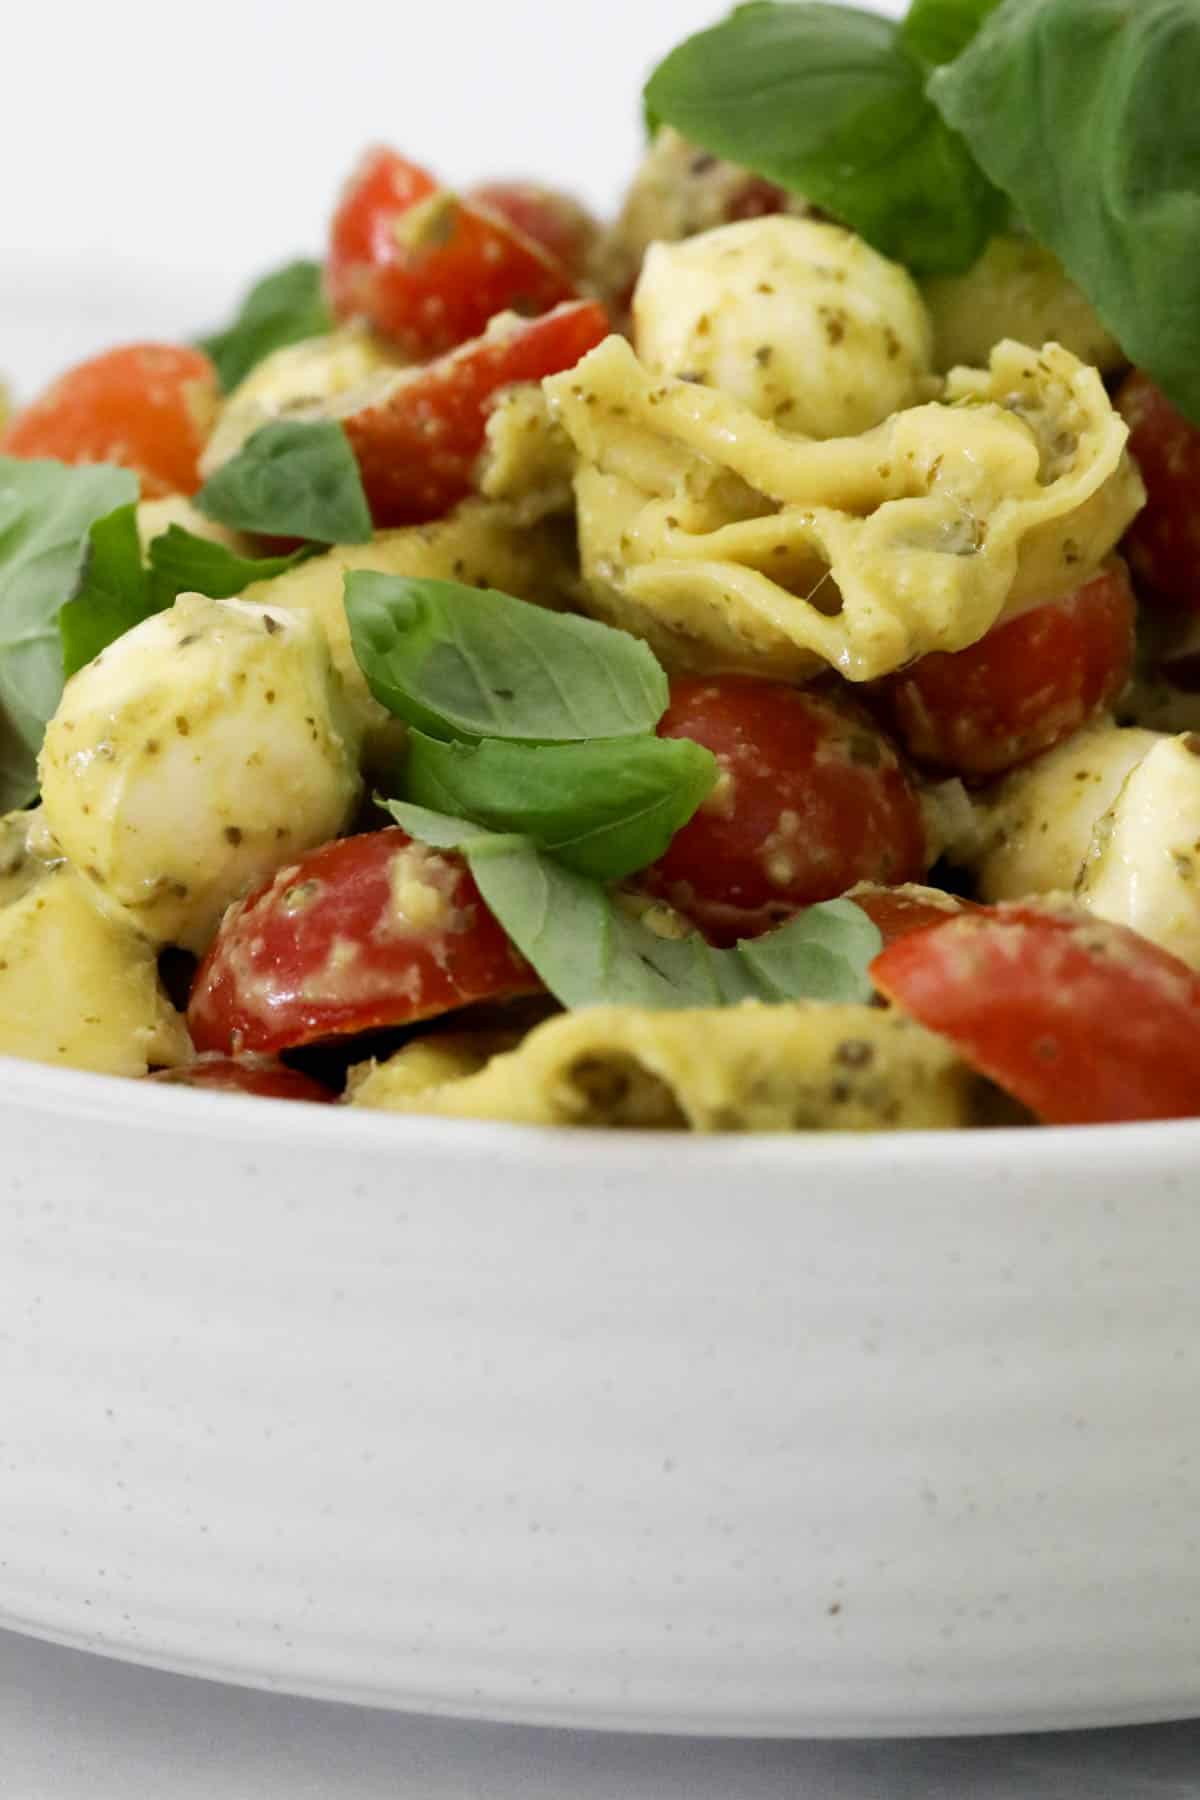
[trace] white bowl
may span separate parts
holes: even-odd
[[[130,1083],[0,1063],[0,1323],[0,1623],[141,1661],[346,1700],[502,1718],[719,1733],[896,1733],[1074,1725],[1176,1716],[1200,1711],[1200,1322],[1197,1317],[1200,1124],[906,1136],[689,1139],[424,1122]]]

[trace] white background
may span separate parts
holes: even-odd
[[[336,191],[366,144],[389,141],[453,183],[528,172],[570,188],[603,211],[613,207],[642,145],[638,89],[646,72],[673,42],[722,13],[721,0],[646,0],[598,6],[587,0],[513,0],[487,5],[467,0],[209,0],[186,7],[173,0],[108,0],[103,4],[21,4],[20,57],[7,52],[0,120],[0,166],[5,170],[0,235],[0,368],[23,395],[72,358],[115,339],[191,332],[223,319],[246,279],[295,254],[319,254]]]
[[[9,17],[0,123],[0,365],[24,393],[82,353],[120,338],[184,334],[221,320],[247,279],[293,253],[318,253],[336,188],[365,143],[390,140],[454,181],[526,171],[573,188],[603,209],[613,205],[641,143],[636,89],[644,72],[671,43],[721,9],[695,0],[472,4],[395,0],[211,0],[184,7],[169,0],[49,1]],[[0,1792],[6,1800],[444,1800],[934,1800],[1194,1798],[1200,1784],[1200,1727],[1167,1727],[1128,1733],[935,1745],[702,1744],[454,1725],[259,1695],[148,1673],[0,1634]]]

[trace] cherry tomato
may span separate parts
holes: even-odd
[[[1050,1125],[1176,1118],[1200,1114],[1200,979],[1186,964],[1128,929],[1070,910],[1021,904],[977,909],[897,938],[873,962],[870,973],[878,989],[903,1011],[950,1041],[965,1061]]]
[[[885,947],[899,937],[927,925],[941,923],[965,910],[976,910],[973,903],[966,902],[941,890],[911,884],[901,887],[859,885],[844,896],[863,909],[880,931]]]
[[[1122,382],[1115,401],[1129,428],[1129,448],[1138,465],[1147,491],[1147,503],[1128,528],[1122,547],[1144,589],[1144,599],[1168,611],[1200,612],[1200,430],[1177,411],[1146,374],[1135,370]]]
[[[747,220],[777,213],[787,209],[788,195],[784,190],[759,177],[747,176],[745,183],[731,194],[726,205],[725,215],[728,222]]]
[[[929,768],[971,779],[995,775],[1026,761],[1064,739],[1116,699],[1130,678],[1134,649],[1135,602],[1124,565],[1115,560],[1069,596],[1028,611],[1000,625],[976,643],[959,652],[930,654],[874,689],[872,697],[912,758]]]
[[[272,1059],[263,1057],[228,1057],[206,1054],[187,1066],[156,1072],[149,1079],[164,1083],[222,1091],[246,1093],[264,1097],[323,1103],[333,1102],[336,1098],[332,1091],[306,1075]]]
[[[499,390],[515,382],[530,381],[569,368],[609,333],[605,310],[593,301],[567,302],[539,319],[513,323],[462,346],[431,363],[381,379],[379,396],[342,421],[357,459],[375,525],[394,526],[423,522],[441,516],[470,492],[491,406]]]
[[[529,181],[511,180],[478,184],[465,193],[468,203],[505,220],[527,238],[538,244],[574,278],[578,279],[586,274],[591,254],[599,235],[599,228],[587,211],[568,195]]]
[[[325,277],[330,304],[338,319],[362,318],[415,360],[437,355],[480,333],[494,313],[508,309],[536,315],[576,294],[566,270],[543,247],[500,216],[438,188],[430,175],[387,148],[371,150],[351,179],[334,214]]]
[[[927,866],[926,836],[918,797],[892,745],[853,703],[747,677],[675,680],[669,706],[657,729],[662,736],[691,738],[713,751],[721,771],[716,788],[643,879],[644,885],[672,903],[716,944],[756,935],[808,904],[837,896],[857,882],[901,883],[918,878]]]
[[[344,1035],[424,1020],[469,1004],[539,991],[542,985],[487,910],[461,857],[419,846],[397,827],[328,843],[277,874],[270,883],[229,909],[196,975],[187,1015],[193,1041],[199,1051],[271,1053]]]
[[[0,436],[0,454],[26,458],[53,458],[70,464],[113,463],[137,473],[144,498],[194,493],[201,483],[197,462],[218,411],[219,391],[214,368],[206,356],[188,347],[143,343],[111,349],[72,368],[11,421]]]

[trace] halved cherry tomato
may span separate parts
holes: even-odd
[[[1144,589],[1144,599],[1168,611],[1200,612],[1200,430],[1178,412],[1146,374],[1135,369],[1117,391],[1116,404],[1129,427],[1129,449],[1138,465],[1147,491],[1147,502],[1128,530],[1121,545]]]
[[[1200,1116],[1200,977],[1178,959],[1128,929],[1070,910],[1018,905],[976,909],[897,938],[874,961],[869,972],[878,989],[904,1012],[950,1040],[963,1059],[1049,1124],[1099,1123]]]
[[[568,369],[609,333],[608,315],[596,301],[567,302],[541,318],[510,322],[426,365],[380,378],[377,398],[368,401],[342,420],[360,469],[375,525],[396,526],[427,521],[445,513],[470,491],[492,403],[501,388]]]
[[[941,890],[910,884],[900,887],[873,886],[861,884],[843,896],[863,909],[880,931],[885,947],[901,936],[930,924],[942,923],[965,910],[976,910],[974,903],[964,901]]]
[[[344,1035],[416,1022],[477,1002],[539,992],[541,983],[488,911],[461,856],[419,846],[397,827],[328,843],[277,874],[270,883],[229,909],[196,975],[187,1015],[193,1042],[200,1051],[271,1053]]]
[[[534,315],[576,295],[566,269],[538,243],[501,217],[438,187],[429,173],[384,147],[368,152],[347,186],[334,215],[324,278],[331,306],[338,319],[362,318],[415,360],[437,355],[480,333],[494,313],[508,309]]]
[[[159,1082],[222,1091],[246,1093],[264,1097],[322,1103],[331,1103],[337,1098],[330,1089],[306,1075],[270,1058],[206,1055],[187,1065],[157,1072],[148,1079]]]
[[[911,757],[925,767],[971,779],[1002,773],[1055,745],[1116,699],[1129,679],[1133,661],[1136,606],[1124,565],[1116,559],[1067,597],[1030,610],[994,628],[983,639],[956,653],[932,653],[873,689],[873,699]]]
[[[112,349],[71,368],[11,421],[0,436],[0,454],[26,458],[53,458],[70,464],[115,463],[139,476],[143,498],[194,493],[200,484],[198,459],[218,411],[219,393],[215,370],[206,355],[187,347],[142,342]]]
[[[586,272],[590,256],[599,235],[599,227],[589,213],[570,196],[531,181],[510,180],[477,184],[467,191],[465,198],[469,203],[505,220],[528,238],[538,244],[574,278],[581,278]]]
[[[901,883],[919,878],[928,864],[926,834],[917,794],[892,744],[854,703],[753,678],[727,676],[673,681],[670,704],[658,727],[660,736],[691,738],[713,751],[721,772],[716,788],[654,866],[641,878],[644,886],[671,902],[716,944],[757,935],[807,904],[837,896],[859,881]]]

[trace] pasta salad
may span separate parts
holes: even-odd
[[[612,224],[532,181],[488,181],[459,193],[395,148],[369,150],[342,189],[323,254],[264,276],[225,327],[191,344],[121,344],[70,370],[0,428],[0,1053],[131,1077],[445,1117],[723,1131],[1094,1123],[1200,1115],[1200,123],[1200,15],[1188,0],[915,0],[900,23],[850,8],[759,0],[677,47],[646,83],[647,151]]]

